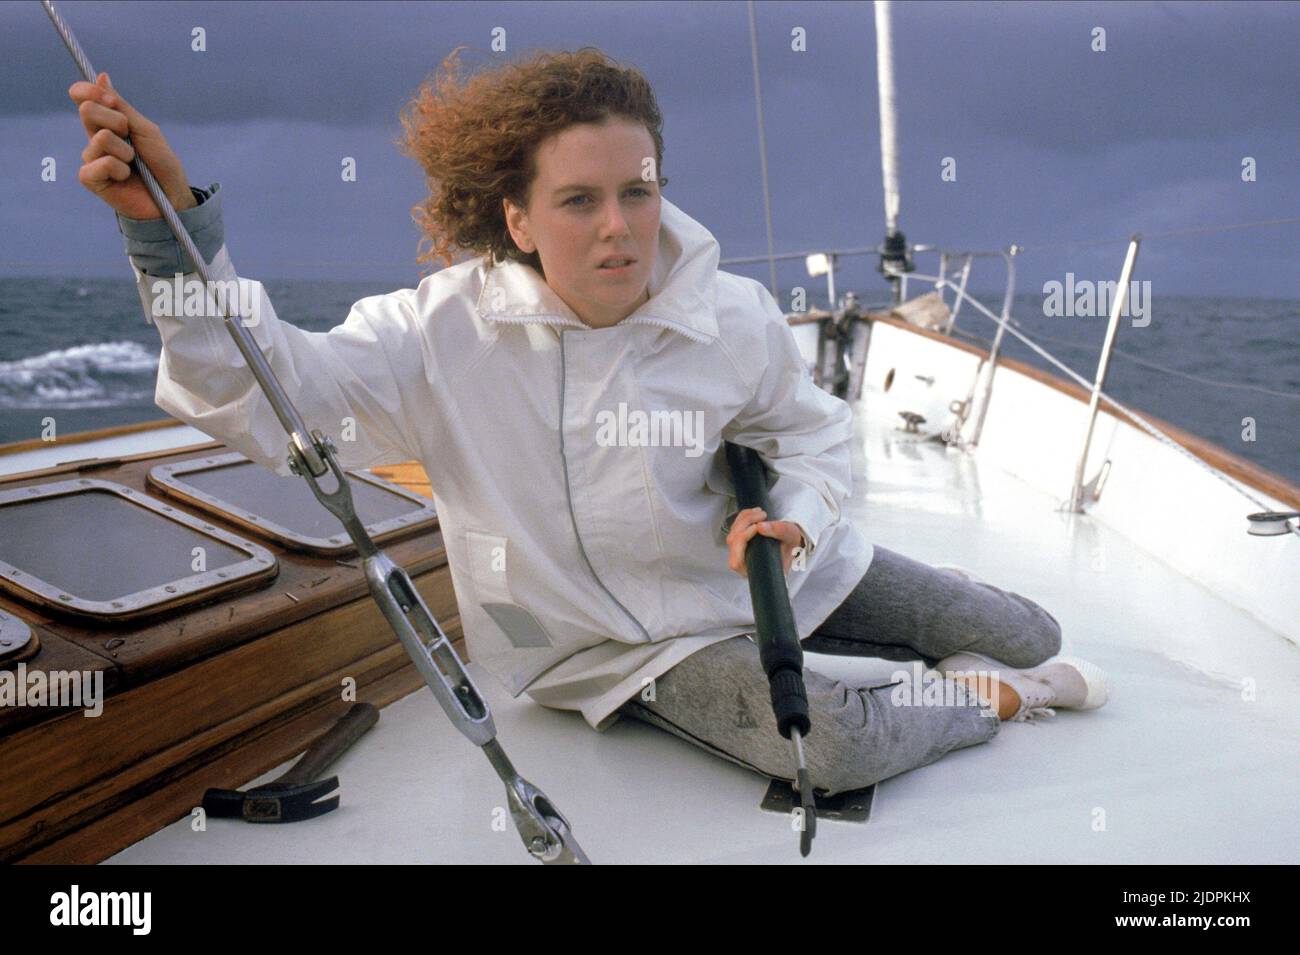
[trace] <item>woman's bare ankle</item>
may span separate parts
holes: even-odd
[[[1003,721],[1011,719],[1019,710],[1021,703],[1019,695],[1007,684],[998,680],[990,675],[973,673],[953,677],[953,679],[970,687],[985,704],[995,708],[999,719]]]

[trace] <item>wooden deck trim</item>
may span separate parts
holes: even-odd
[[[178,426],[186,426],[185,422],[169,417],[160,419],[71,433],[58,437],[53,441],[46,441],[40,438],[29,439],[0,445],[0,457],[10,454],[31,450],[69,445]]]
[[[372,599],[365,595],[329,615],[327,633],[323,616],[300,621],[186,668],[107,697],[101,718],[88,720],[77,711],[0,737],[0,862],[20,860],[86,826],[129,809],[136,799],[195,773],[204,787],[226,783],[210,781],[206,763],[236,748],[243,748],[288,718],[340,698],[341,679],[351,676],[357,681],[359,699],[375,700],[363,690],[376,678],[410,663]],[[412,578],[463,660],[467,659],[447,566]],[[266,771],[299,751],[254,749],[252,762],[240,758],[230,771],[241,781]],[[167,815],[105,854],[110,854],[188,812],[197,802],[168,806]],[[162,713],[172,714],[164,739],[151,731]],[[191,780],[187,794],[201,783]],[[75,862],[99,861],[83,856]]]
[[[110,811],[13,861],[22,864],[91,864],[100,862],[177,820],[191,814],[209,787],[237,788],[306,749],[350,707],[331,690],[323,701],[316,699],[258,727],[257,731],[206,752],[187,769],[183,768],[118,795]],[[379,666],[358,681],[358,698],[382,708],[421,688],[424,682],[403,652],[398,666],[384,673]],[[240,820],[218,819],[206,821],[207,833],[197,833],[194,838],[220,838],[219,827],[231,825],[248,825]],[[339,794],[343,803],[349,799],[345,773],[341,775]],[[453,646],[463,654],[463,647],[458,640]],[[364,737],[357,745],[366,746]]]
[[[307,716],[340,701],[342,677],[356,678],[359,698],[382,704],[421,685],[420,678],[372,599],[356,555],[340,560],[291,553],[249,534],[281,560],[276,579],[240,599],[221,600],[175,615],[123,626],[91,628],[45,612],[30,601],[0,601],[29,622],[44,644],[35,669],[98,670],[105,675],[104,714],[87,720],[79,710],[5,708],[0,714],[0,861],[35,860],[93,862],[106,857],[192,810],[194,788],[228,784],[210,781],[209,764],[220,763],[237,783],[252,778],[303,750],[297,743],[330,722]],[[384,546],[389,556],[409,573],[450,638],[459,637],[458,607],[437,525],[414,529]],[[87,471],[145,493],[148,469],[157,463],[202,456],[225,445],[214,441],[194,448],[155,450],[61,465],[35,473]],[[426,476],[417,462],[394,466],[406,488],[430,497]],[[400,672],[401,693],[378,699],[365,688]],[[46,477],[10,480],[0,485],[11,488],[44,482]],[[292,720],[297,734],[274,735]],[[217,526],[226,526],[209,514],[193,514]],[[187,514],[193,511],[171,500],[168,505]]]
[[[68,473],[82,473],[114,467],[121,464],[149,458],[199,452],[228,447],[223,443],[215,440],[168,449],[155,449],[119,456],[87,458],[71,460],[49,467],[0,475],[0,485],[36,478],[55,476]]]

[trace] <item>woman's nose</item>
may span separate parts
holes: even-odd
[[[630,234],[630,229],[617,201],[615,201],[610,210],[604,215],[604,231],[607,236],[620,236]]]

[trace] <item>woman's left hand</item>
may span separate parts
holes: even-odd
[[[727,538],[729,553],[729,568],[743,577],[747,577],[744,557],[749,541],[757,534],[777,539],[781,544],[783,571],[788,574],[796,551],[803,545],[803,535],[797,523],[782,521],[766,521],[766,512],[759,508],[750,508],[737,514]]]

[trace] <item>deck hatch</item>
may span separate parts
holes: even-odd
[[[0,588],[51,609],[104,621],[126,620],[208,600],[230,591],[245,589],[278,573],[278,564],[270,551],[128,487],[104,480],[82,478],[0,491]]]
[[[323,556],[336,556],[355,550],[339,521],[319,503],[302,477],[281,477],[236,452],[156,466],[149,471],[148,482],[153,488],[237,526],[246,532],[261,535],[285,547]],[[367,472],[348,471],[356,511],[375,543],[419,529],[431,527],[438,518],[432,501]],[[333,487],[333,479],[326,477],[324,487]]]

